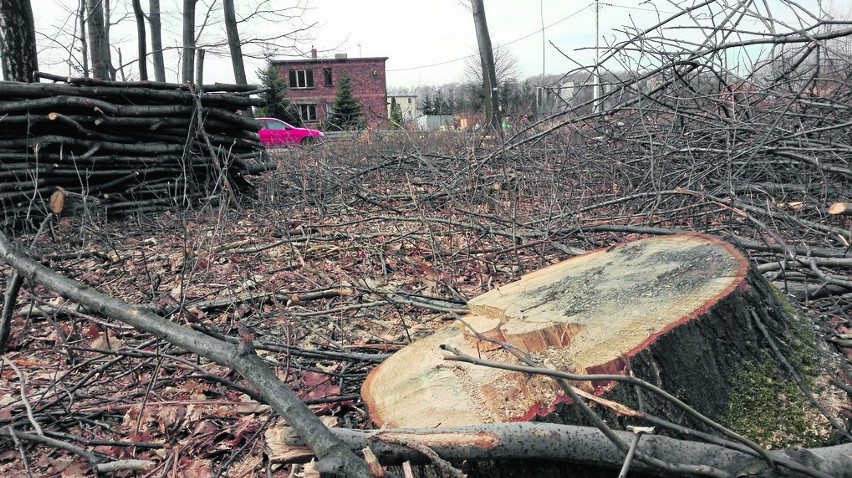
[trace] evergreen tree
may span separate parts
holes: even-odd
[[[396,100],[393,96],[391,100],[390,121],[390,129],[400,129],[404,121],[400,105],[396,101]]]
[[[352,93],[351,79],[348,76],[342,75],[338,82],[338,91],[332,106],[332,111],[327,119],[327,128],[334,130],[353,130],[362,128],[364,124],[361,114],[361,105]]]
[[[257,116],[262,117],[268,117],[280,119],[295,126],[302,126],[301,118],[293,111],[288,100],[286,98],[287,84],[280,75],[280,70],[269,61],[266,68],[257,71],[262,86],[268,90],[260,95],[266,105],[257,109]]]
[[[433,114],[444,114],[445,107],[442,93],[439,88],[435,94],[432,105]]]
[[[481,111],[484,106],[484,99],[482,93],[483,90],[481,85],[471,84],[467,84],[467,94],[470,104],[470,111]]]
[[[422,111],[423,115],[429,115],[434,114],[433,108],[433,104],[430,93],[427,90],[424,95],[422,102]]]
[[[456,103],[455,98],[453,95],[449,95],[445,103],[445,105],[446,109],[445,114],[454,114],[456,109]]]

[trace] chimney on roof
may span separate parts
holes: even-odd
[[[311,52],[311,58],[313,59],[317,59],[317,49],[312,47]]]

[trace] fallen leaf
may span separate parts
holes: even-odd
[[[253,400],[246,394],[242,394],[240,397],[241,403],[236,407],[236,411],[241,414],[249,414],[262,413],[270,409],[269,405],[259,403]]]
[[[209,420],[204,420],[197,422],[195,426],[192,431],[192,435],[198,436],[217,432],[219,428],[213,421]]]
[[[186,407],[181,405],[175,406],[161,406],[155,416],[156,416],[158,428],[161,433],[164,433],[168,430],[179,424],[186,415],[187,411]]]
[[[299,397],[305,400],[312,400],[325,398],[331,396],[335,396],[340,394],[340,387],[332,383],[330,376],[310,371],[303,371],[300,375],[300,380],[302,384],[302,388],[298,392]]]
[[[179,466],[180,472],[178,476],[189,478],[207,478],[212,476],[212,469],[209,460],[200,460],[196,459],[194,460],[189,457],[183,457]]]
[[[118,350],[124,346],[123,342],[116,337],[109,331],[105,333],[99,334],[95,339],[91,341],[90,345],[93,349],[109,351],[112,350]]]

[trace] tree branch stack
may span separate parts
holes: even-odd
[[[73,79],[36,72],[36,77],[53,80],[57,83],[22,83],[0,82],[0,201],[3,225],[20,225],[47,212],[47,200],[57,189],[84,196],[91,203],[100,203],[109,215],[141,210],[160,209],[204,199],[215,199],[223,190],[246,191],[251,187],[244,177],[262,171],[268,159],[256,133],[260,126],[254,119],[240,115],[240,111],[259,104],[260,100],[249,96],[257,88],[250,85],[206,85],[196,90],[193,86],[154,82],[114,82],[83,78]]]

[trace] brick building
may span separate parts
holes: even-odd
[[[349,58],[344,54],[338,54],[333,58],[317,58],[317,51],[312,49],[311,58],[294,60],[273,60],[272,63],[280,69],[280,75],[288,86],[287,98],[295,107],[306,126],[317,127],[323,124],[334,101],[337,91],[338,79],[343,75],[347,75],[351,80],[353,96],[361,102],[363,119],[372,128],[386,125],[387,105],[387,95],[385,63],[388,57]]]

